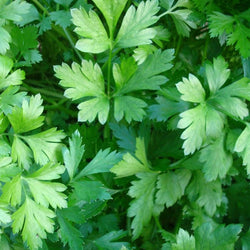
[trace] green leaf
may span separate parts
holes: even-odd
[[[158,90],[160,85],[164,84],[167,80],[166,76],[158,75],[172,68],[171,62],[173,59],[174,49],[169,49],[164,51],[158,50],[153,54],[148,56],[146,60],[141,64],[138,67],[135,73],[122,88],[118,90],[117,94],[125,94],[133,91],[144,90]],[[125,75],[126,73],[125,69],[124,71]]]
[[[25,79],[25,72],[19,69],[9,74],[13,66],[13,61],[9,58],[5,56],[0,55],[0,89],[3,89],[9,86],[14,85],[21,85],[23,80]]]
[[[65,134],[61,131],[56,131],[56,128],[52,128],[50,129],[40,133],[27,136],[22,136],[23,140],[27,143],[32,150],[34,155],[35,162],[40,164],[43,165],[50,161],[56,162],[61,152],[62,145],[61,140],[65,138]]]
[[[97,200],[102,200],[102,201],[111,199],[111,196],[108,191],[100,181],[89,181],[86,180],[82,181],[74,181],[71,185],[74,189],[73,193],[70,196],[70,198],[71,204],[84,203],[90,203]]]
[[[201,103],[205,101],[205,91],[202,86],[198,78],[191,74],[189,74],[189,78],[188,79],[183,77],[182,82],[177,83],[176,86],[178,90],[182,95],[181,94],[181,99],[185,101],[197,103]]]
[[[108,97],[106,96],[99,96],[101,97],[94,98],[81,103],[77,106],[79,110],[78,117],[78,121],[83,122],[90,121],[88,122],[93,122],[96,117],[98,116],[98,119],[101,124],[105,124],[108,118],[110,106]]]
[[[205,67],[206,76],[208,81],[209,87],[212,94],[216,92],[226,81],[229,77],[230,73],[230,71],[231,70],[227,69],[228,65],[224,59],[223,57],[219,57],[213,60],[213,64],[206,64]]]
[[[98,173],[102,173],[109,172],[110,169],[116,164],[120,161],[120,154],[115,152],[115,151],[110,152],[110,149],[106,149],[104,150],[100,150],[88,165],[74,178],[78,179],[84,176]]]
[[[11,250],[11,246],[9,244],[7,237],[3,234],[1,234],[0,237],[0,248],[6,250]]]
[[[115,41],[117,47],[122,48],[134,47],[135,46],[152,43],[151,39],[152,40],[155,36],[157,32],[154,28],[148,28],[157,22],[159,18],[156,15],[159,10],[158,1],[156,0],[148,0],[145,2],[141,1],[136,10],[134,6],[130,6],[124,17],[119,31]]]
[[[54,226],[54,221],[51,219],[55,217],[54,212],[47,208],[37,204],[32,200],[27,197],[24,203],[12,216],[13,221],[12,226],[14,234],[22,231],[23,240],[27,242],[27,243],[31,249],[37,249],[42,246],[42,239],[46,239],[46,233],[53,233],[54,231],[53,224]]]
[[[10,48],[9,44],[11,41],[11,37],[9,33],[4,28],[0,26],[0,38],[1,36],[0,45],[0,52],[1,54],[5,54],[8,49]]]
[[[60,26],[65,29],[66,28],[71,25],[71,16],[69,11],[63,10],[57,10],[59,11],[50,12],[50,16],[51,20],[55,22],[55,24]]]
[[[10,181],[10,177],[14,177],[15,176],[21,172],[21,169],[17,167],[17,165],[13,163],[12,162],[12,158],[10,157],[1,157],[0,160],[0,181],[5,182],[6,182]]]
[[[175,250],[196,250],[195,243],[195,238],[191,235],[190,237],[189,233],[181,228],[180,228],[178,233],[176,237],[176,243],[172,244],[172,249]]]
[[[136,134],[132,127],[127,127],[123,125],[119,125],[118,123],[110,123],[109,125],[112,131],[113,131],[113,135],[117,138],[117,141],[116,141],[120,148],[124,149],[127,152],[133,153],[135,151],[136,147]]]
[[[196,201],[196,202],[200,207],[204,207],[204,208],[206,212],[209,216],[213,216],[216,212],[216,208],[221,205],[223,192],[222,194],[222,190],[221,183],[219,180],[208,182],[206,182],[202,173],[200,172],[196,172],[193,176],[192,180],[187,189],[187,193],[190,200],[192,201]]]
[[[77,169],[84,153],[84,147],[82,144],[82,139],[78,130],[76,130],[72,135],[72,140],[70,137],[69,142],[69,149],[65,147],[62,152],[63,152],[63,157],[65,165],[66,168],[69,175],[70,179],[72,179],[77,171]]]
[[[22,107],[19,107],[15,106],[12,111],[12,113],[8,115],[9,120],[16,134],[17,133],[22,133],[30,131],[40,127],[43,125],[44,117],[42,116],[41,115],[43,111],[42,101],[40,93],[35,96],[31,96],[30,100],[29,101],[25,99],[24,99],[22,103]]]
[[[83,249],[83,242],[81,233],[77,228],[73,226],[71,222],[70,222],[65,218],[63,217],[63,213],[62,215],[59,209],[57,212],[57,217],[60,227],[60,233],[62,241],[64,245],[69,244],[70,249],[75,250],[79,250]]]
[[[114,30],[121,14],[127,2],[127,0],[93,0],[93,1],[99,9],[100,9],[106,20],[109,28],[110,33],[114,34]]]
[[[250,138],[250,124],[246,124],[248,125],[246,127],[238,138],[235,145],[234,151],[235,151],[241,154],[243,159],[243,165],[247,166],[247,174],[250,175],[250,142],[249,144]]]
[[[217,179],[217,177],[221,178],[221,179],[225,178],[225,177],[233,163],[232,155],[227,152],[224,148],[224,137],[222,136],[215,141],[201,150],[201,152],[199,160],[204,163],[203,168],[204,176],[207,181],[212,181]]]
[[[154,196],[156,189],[155,189],[158,174],[154,173],[140,173],[136,176],[140,179],[136,181],[132,181],[132,185],[129,189],[128,195],[135,199],[130,202],[130,205],[128,211],[128,217],[134,217],[132,221],[131,227],[133,231],[133,239],[137,239],[143,231],[143,227],[147,225],[150,221],[151,217],[153,216],[154,210]]]
[[[118,240],[127,236],[127,232],[121,230],[119,231],[113,231],[106,234],[95,240],[94,244],[98,247],[98,249],[112,250],[115,249],[123,249],[123,247],[129,247],[129,243],[127,242],[115,242]]]
[[[83,8],[79,8],[81,9],[71,9],[72,21],[75,26],[77,26],[74,31],[79,35],[83,37],[79,40],[78,40],[76,44],[76,48],[83,52],[92,53],[100,53],[105,51],[109,49],[110,47],[110,41],[108,37],[107,33],[102,23],[102,22],[98,16],[95,11],[90,10],[88,14]]]
[[[0,96],[0,109],[5,113],[3,114],[7,115],[12,112],[13,107],[17,106],[21,107],[23,101],[25,97],[26,99],[26,92],[17,92],[19,91],[19,87],[17,86],[10,86],[2,92]]]
[[[184,195],[185,189],[188,184],[191,177],[191,172],[188,170],[182,169],[184,170],[178,170],[174,172],[168,172],[164,174],[159,175],[158,177],[157,186],[158,190],[156,194],[156,202],[161,205],[166,204],[166,207],[169,207],[175,204],[177,200],[181,198]]]
[[[114,173],[119,177],[125,177],[133,175],[138,173],[145,172],[150,172],[150,166],[147,159],[146,155],[144,139],[140,138],[136,138],[136,144],[135,157],[129,153],[124,154],[123,157],[122,161],[121,161],[109,170]]]
[[[205,223],[197,229],[195,231],[196,249],[200,250],[205,249],[212,249],[219,250],[223,249],[228,250],[234,249],[235,243],[236,242],[238,238],[238,234],[240,233],[242,229],[242,225],[236,224],[231,224],[226,226],[222,225],[213,225],[212,223],[208,222],[209,223]]]
[[[187,105],[186,102],[180,101],[178,102],[170,100],[162,96],[158,96],[156,99],[156,100],[158,104],[151,105],[149,108],[149,115],[150,119],[156,119],[156,121],[166,121],[172,116],[182,112],[187,109]]]
[[[242,250],[249,250],[250,248],[250,230],[248,230],[246,234],[242,237],[241,238],[242,246]]]
[[[135,97],[129,96],[116,96],[114,100],[114,115],[115,119],[119,122],[124,116],[126,120],[129,124],[132,120],[138,121],[142,121],[143,117],[147,114],[144,110],[144,109],[147,105],[147,103],[140,99]]]
[[[133,57],[137,63],[139,65],[143,63],[149,55],[154,53],[157,49],[154,45],[148,44],[149,45],[145,45],[137,46],[139,47],[134,50],[134,52]]]

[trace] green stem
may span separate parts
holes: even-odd
[[[107,80],[107,94],[109,99],[110,99],[110,95],[111,81],[111,75],[112,67],[111,69],[112,65],[112,50],[111,48],[109,52],[108,65]]]
[[[35,5],[37,5],[37,7],[43,11],[46,15],[49,15],[49,13],[47,9],[37,0],[32,0]]]
[[[154,216],[155,221],[156,225],[160,232],[161,231],[163,230],[163,229],[160,223],[159,218],[158,216]]]
[[[70,43],[70,44],[81,61],[83,60],[83,58],[79,52],[75,47],[74,43],[69,33],[66,28],[63,28],[65,34],[67,38]]]

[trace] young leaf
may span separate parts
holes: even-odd
[[[226,175],[232,165],[233,161],[231,154],[228,153],[224,148],[224,138],[225,137],[221,136],[216,141],[202,149],[201,152],[199,160],[204,163],[203,168],[204,176],[207,181],[212,181],[217,179],[217,177],[223,179]]]
[[[172,244],[172,249],[175,250],[196,250],[195,244],[195,240],[194,236],[190,236],[189,233],[181,228],[180,228],[178,233],[176,237],[176,243]]]
[[[65,165],[66,168],[70,178],[71,179],[73,178],[76,172],[83,155],[85,150],[84,151],[84,147],[82,144],[82,139],[78,130],[76,130],[72,135],[72,139],[69,139],[69,149],[65,147],[62,152],[63,152],[63,157]]]
[[[210,222],[206,223],[205,223],[197,229],[195,230],[195,234],[196,248],[199,249],[213,249],[217,250],[224,249],[234,249],[235,243],[238,239],[238,235],[241,231],[242,230],[242,226],[238,224],[231,224],[226,226],[222,225],[214,225]]]
[[[177,83],[176,86],[178,90],[182,95],[181,94],[181,99],[188,102],[200,103],[204,102],[205,98],[205,92],[198,78],[191,74],[189,74],[189,78],[184,78],[183,77],[182,82]]]
[[[46,238],[46,233],[54,233],[54,227],[53,229],[54,221],[51,219],[55,217],[55,215],[53,211],[36,203],[32,200],[27,197],[24,203],[12,216],[13,221],[12,226],[14,234],[22,231],[23,240],[27,242],[27,243],[31,249],[37,249],[42,246],[42,239]]]
[[[32,96],[29,101],[28,103],[28,101],[24,99],[22,103],[22,107],[15,106],[12,111],[12,113],[8,115],[9,120],[16,134],[17,133],[22,133],[30,131],[40,127],[43,125],[44,117],[42,116],[41,115],[43,111],[42,101],[40,93],[35,96]]]
[[[77,26],[74,31],[79,35],[83,37],[79,40],[78,40],[75,47],[81,51],[89,53],[100,53],[105,51],[109,49],[110,47],[110,41],[108,37],[107,33],[102,23],[102,22],[98,16],[95,11],[90,10],[88,14],[84,9],[85,8],[82,8],[78,9],[71,9],[72,21],[75,26]]]
[[[154,173],[138,173],[137,176],[140,179],[136,181],[132,181],[132,185],[130,188],[128,193],[130,197],[134,198],[130,204],[128,211],[128,217],[134,217],[132,221],[131,227],[133,230],[133,239],[137,239],[140,235],[142,233],[143,227],[147,225],[150,221],[151,217],[153,216],[154,210],[154,196],[156,188],[155,189],[158,174]]]
[[[132,47],[145,44],[150,44],[155,36],[157,32],[154,28],[147,28],[156,23],[159,19],[156,15],[159,10],[158,1],[156,0],[148,0],[145,2],[141,2],[138,6],[137,11],[134,6],[131,6],[126,13],[124,17],[119,31],[115,41],[116,46],[120,48],[125,48]]]
[[[10,74],[9,74],[13,66],[13,61],[9,58],[5,56],[0,55],[0,89],[3,89],[9,86],[14,85],[21,85],[23,80],[25,79],[25,72],[19,69]]]
[[[175,204],[177,200],[181,198],[184,195],[185,189],[188,184],[191,177],[191,172],[188,170],[182,169],[184,170],[178,170],[175,172],[168,172],[164,174],[159,175],[158,177],[157,186],[158,190],[156,194],[156,202],[159,204],[166,204],[166,207],[169,207]]]
[[[9,44],[11,41],[11,37],[9,33],[4,28],[0,26],[0,38],[1,36],[0,45],[0,52],[1,54],[5,54],[8,49],[10,48]]]
[[[249,144],[250,138],[250,126],[248,123],[246,127],[238,138],[236,142],[234,150],[242,155],[243,161],[243,165],[247,166],[247,172],[249,176],[250,174],[250,142]]]
[[[93,0],[93,1],[99,9],[100,9],[106,20],[109,28],[110,33],[113,34],[117,23],[122,12],[127,2],[127,0]]]
[[[150,172],[149,164],[147,160],[145,149],[145,144],[143,139],[141,138],[136,138],[136,144],[135,157],[129,153],[124,154],[123,157],[122,161],[121,161],[109,170],[114,173],[119,177],[125,177],[139,173],[144,172]]]

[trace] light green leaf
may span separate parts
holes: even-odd
[[[207,249],[222,250],[220,249],[230,250],[234,249],[235,243],[237,240],[239,236],[237,235],[241,232],[242,228],[242,225],[236,224],[231,224],[226,226],[222,225],[214,225],[210,222],[206,223],[205,223],[201,226],[195,230],[196,249],[199,250]]]
[[[191,177],[191,172],[188,170],[184,169],[182,170],[178,170],[174,172],[168,172],[164,174],[159,175],[158,177],[157,186],[158,190],[156,194],[156,202],[159,204],[166,204],[166,207],[169,207],[175,204],[177,200],[181,198],[184,195],[185,189],[188,184]]]
[[[75,47],[81,51],[89,53],[100,53],[105,51],[110,48],[110,41],[107,35],[107,33],[102,23],[102,22],[98,16],[95,11],[90,10],[88,14],[84,9],[85,8],[82,8],[78,9],[71,9],[72,21],[75,26],[77,26],[74,31],[79,35],[83,37],[79,40],[78,40]]]
[[[29,169],[32,162],[32,152],[31,150],[19,137],[15,135],[14,138],[12,145],[11,156],[13,160],[13,162],[18,162],[18,164],[21,168],[22,167],[27,170]]]
[[[78,63],[73,62],[70,68],[67,64],[63,63],[62,66],[54,66],[55,76],[60,79],[60,85],[67,89],[64,94],[68,98],[75,100],[85,97],[89,97],[104,96],[104,81],[102,72],[100,66],[97,64],[93,64],[92,61],[83,60],[80,66]]]
[[[5,56],[0,55],[0,89],[3,89],[9,86],[14,85],[21,85],[23,80],[25,79],[25,72],[19,69],[9,74],[13,66],[13,61],[9,58]]]
[[[1,36],[0,45],[0,52],[1,54],[5,54],[8,49],[10,48],[9,44],[11,41],[11,37],[9,33],[2,27],[0,25],[0,38]]]
[[[197,103],[201,103],[204,102],[205,98],[205,91],[202,86],[198,78],[191,74],[189,74],[189,78],[188,79],[183,77],[182,82],[177,83],[176,86],[178,90],[182,95],[181,94],[181,99],[185,101]]]
[[[137,239],[143,231],[143,227],[147,225],[150,221],[150,220],[154,213],[154,196],[156,189],[155,189],[158,173],[140,173],[136,176],[140,179],[136,181],[132,181],[132,185],[129,189],[128,195],[135,199],[130,202],[130,205],[128,211],[128,217],[134,217],[132,221],[131,227],[133,231],[133,239]]]
[[[133,120],[138,121],[142,121],[143,117],[146,115],[146,111],[145,113],[144,109],[147,105],[147,103],[140,99],[135,97],[129,96],[116,96],[114,102],[114,116],[116,120],[116,121],[120,121],[124,116],[128,123],[129,123]]]
[[[199,160],[204,163],[203,168],[204,176],[207,181],[217,180],[217,176],[218,177],[222,179],[224,178],[232,165],[233,162],[232,155],[225,151],[224,146],[224,136],[221,136],[215,141],[210,144],[201,150],[201,152]]]
[[[109,172],[111,168],[121,160],[121,158],[120,154],[115,152],[115,151],[110,152],[110,149],[106,149],[104,150],[100,150],[97,154],[87,166],[74,178],[77,179],[78,179],[84,176],[93,174],[100,173]]]
[[[0,14],[0,18],[15,21],[17,22],[22,21],[22,20],[25,15],[28,14],[31,6],[31,4],[30,4],[25,1],[17,0],[13,0],[15,1],[11,1],[9,4],[2,6],[1,5]]]
[[[73,178],[76,172],[83,155],[85,150],[84,151],[84,147],[82,144],[82,139],[78,130],[76,130],[72,135],[72,140],[70,137],[69,142],[69,149],[65,147],[62,152],[65,165],[66,168],[70,178],[71,179]]]
[[[205,66],[206,78],[207,78],[210,90],[210,91],[213,95],[226,81],[229,77],[230,73],[230,71],[231,70],[227,69],[228,65],[224,59],[223,57],[219,57],[215,59],[214,59],[212,64],[207,63]]]
[[[1,157],[0,160],[0,181],[5,182],[6,182],[10,181],[10,177],[14,177],[15,176],[21,172],[21,169],[17,167],[17,165],[13,163],[12,162],[12,158],[10,157]]]
[[[118,20],[127,2],[127,0],[93,0],[93,1],[99,9],[100,9],[106,20],[109,28],[110,33],[114,34],[113,33],[115,28]]]
[[[155,36],[157,32],[154,28],[148,28],[157,22],[159,18],[156,15],[159,10],[158,1],[156,0],[147,0],[146,2],[142,1],[138,6],[136,11],[135,6],[131,6],[126,13],[124,17],[119,31],[115,41],[117,47],[122,48],[126,48],[146,44],[150,44]]]
[[[29,175],[30,178],[34,178],[38,180],[50,180],[57,179],[61,177],[61,174],[63,174],[65,170],[65,168],[64,166],[59,164],[59,163],[56,164],[52,162],[50,162],[45,165],[41,167],[41,168]]]
[[[193,154],[196,149],[200,149],[204,142],[206,138],[205,129],[206,121],[205,117],[206,107],[201,105],[198,106],[192,109],[187,110],[180,114],[181,119],[180,120],[177,125],[177,127],[182,129],[186,128],[184,132],[182,134],[180,138],[186,140],[183,144],[184,151],[185,155],[192,154]]]
[[[34,155],[35,162],[40,164],[43,165],[47,163],[48,161],[57,162],[58,158],[61,153],[62,146],[61,140],[65,138],[65,134],[61,131],[56,131],[56,128],[52,128],[50,129],[40,133],[27,136],[22,136],[23,140],[27,143],[32,150]]]
[[[21,176],[20,175],[16,175],[11,181],[6,183],[3,187],[2,189],[1,202],[5,202],[9,204],[14,207],[21,204],[22,184]]]
[[[46,239],[46,233],[53,233],[54,231],[53,224],[54,226],[54,221],[51,219],[55,217],[54,212],[47,208],[37,204],[32,200],[27,197],[24,203],[12,216],[13,221],[12,226],[14,234],[22,230],[22,236],[23,240],[27,242],[28,246],[32,249],[37,249],[42,246],[42,239]]]
[[[1,203],[0,202],[0,225],[2,226],[1,224],[6,224],[11,223],[12,220],[8,210],[7,208],[7,204]],[[0,245],[1,247],[1,242]]]
[[[12,108],[16,106],[22,107],[21,106],[23,101],[26,96],[27,93],[25,92],[17,92],[19,91],[19,87],[17,86],[10,86],[1,93],[0,98],[0,109],[5,113],[3,114],[7,115],[12,112]]]
[[[63,208],[67,207],[67,203],[66,200],[67,196],[66,195],[62,193],[66,188],[66,186],[60,183],[52,182],[41,181],[38,179],[27,177],[29,178],[25,178],[25,179],[29,186],[30,191],[33,196],[36,203],[41,205],[45,207],[49,207],[50,204],[54,209],[59,208]]]
[[[241,154],[243,159],[243,165],[247,166],[247,172],[249,176],[250,174],[250,124],[246,124],[248,125],[246,127],[238,138],[235,145],[234,151],[235,151]]]
[[[142,64],[150,54],[153,54],[157,49],[154,45],[148,44],[149,45],[145,45],[137,46],[139,47],[135,49],[134,52],[133,56],[138,65]]]
[[[121,161],[109,170],[114,173],[119,177],[125,177],[133,175],[142,172],[150,172],[150,166],[147,159],[146,153],[144,140],[141,138],[136,138],[136,144],[135,157],[129,153],[124,154],[123,157],[122,161]]]
[[[169,49],[164,51],[158,50],[153,54],[148,56],[146,60],[141,64],[138,67],[135,73],[122,88],[118,90],[117,94],[125,94],[133,91],[144,90],[158,90],[162,84],[164,84],[167,80],[166,76],[158,75],[172,68],[171,62],[174,57],[174,49]],[[126,74],[126,71],[123,72]]]
[[[60,231],[61,239],[64,244],[64,245],[68,243],[71,250],[82,250],[83,248],[83,241],[81,232],[75,227],[73,226],[71,222],[70,222],[65,218],[63,216],[60,212],[60,210],[58,210],[57,213],[57,217],[60,227]]]
[[[176,237],[176,243],[172,244],[172,250],[196,250],[195,244],[195,240],[194,236],[190,236],[189,233],[181,228],[180,228],[178,233]]]
[[[108,97],[106,96],[101,96],[83,102],[78,105],[79,112],[78,115],[78,121],[83,122],[90,121],[88,122],[93,122],[97,115],[98,117],[98,119],[101,124],[105,124],[108,118],[110,106]]]
[[[22,103],[22,107],[15,106],[12,111],[12,113],[8,115],[9,120],[16,134],[17,133],[22,133],[30,131],[40,127],[43,125],[44,117],[42,116],[41,115],[43,111],[42,101],[40,93],[35,96],[31,96],[30,100],[29,101],[25,99],[24,99]]]

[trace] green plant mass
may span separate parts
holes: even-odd
[[[250,249],[250,123],[249,112],[250,90],[250,7],[248,1],[232,0],[229,5],[227,1],[207,0],[0,0],[0,250],[28,249],[33,250],[141,250],[217,250]]]

